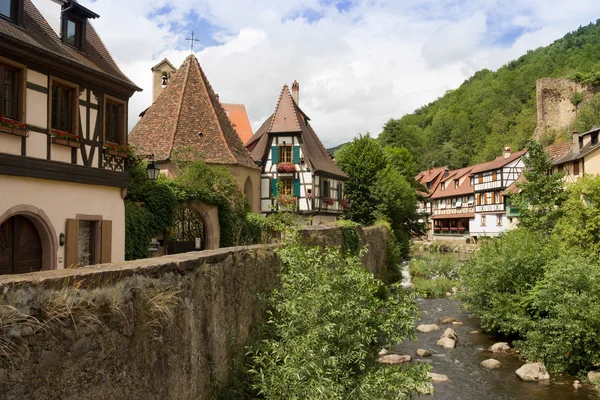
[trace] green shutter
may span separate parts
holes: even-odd
[[[299,178],[295,178],[293,184],[293,195],[296,197],[300,197],[300,180]]]
[[[295,164],[299,164],[300,162],[300,146],[296,145],[294,146],[293,147],[293,157],[292,162]]]
[[[271,180],[271,191],[272,197],[277,197],[278,193],[278,179],[274,178],[272,179]]]
[[[272,162],[273,164],[277,164],[279,162],[278,151],[278,146],[272,146]]]

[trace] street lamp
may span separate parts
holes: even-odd
[[[147,175],[149,179],[150,180],[154,181],[158,179],[160,172],[160,170],[156,164],[154,160],[154,154],[152,154],[151,159],[146,169]]]

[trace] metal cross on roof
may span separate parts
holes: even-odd
[[[184,40],[187,40],[191,42],[191,51],[193,54],[194,48],[194,42],[199,42],[199,40],[194,38],[194,33],[192,30],[191,38],[187,38]]]

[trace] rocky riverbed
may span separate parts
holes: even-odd
[[[405,342],[390,349],[393,353],[412,356],[412,362],[426,362],[431,364],[434,375],[434,399],[463,400],[535,400],[599,399],[599,391],[592,385],[584,384],[577,391],[573,386],[576,377],[564,377],[551,375],[550,379],[533,382],[522,381],[515,372],[525,364],[516,354],[501,352],[494,353],[488,350],[495,343],[505,341],[500,338],[494,338],[482,333],[477,320],[461,309],[459,301],[451,298],[441,299],[421,299],[417,300],[421,310],[421,319],[419,324],[437,324],[440,330],[427,327],[424,332],[417,332],[417,340]],[[444,334],[448,340],[453,340],[449,327],[457,336],[453,348],[446,348],[438,344]],[[422,399],[432,398],[423,394]],[[448,376],[447,382],[441,375]],[[418,350],[428,350],[427,354]]]

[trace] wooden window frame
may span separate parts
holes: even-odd
[[[575,160],[574,162],[573,160],[573,175],[579,175],[580,173],[579,160]]]
[[[283,143],[285,144],[278,144],[279,150],[278,163],[292,163],[293,157],[293,147],[291,144],[287,144]],[[285,156],[289,155],[289,159]]]
[[[27,71],[27,67],[23,64],[21,64],[0,56],[0,68],[2,69],[7,68],[17,70],[17,117],[16,121],[20,123],[26,123],[26,93]],[[2,110],[0,107],[0,116],[7,117],[7,116],[2,115]],[[0,85],[4,84],[0,79]],[[2,72],[0,72],[1,77]],[[2,100],[0,96],[0,101]]]
[[[293,195],[293,179],[292,179],[283,178],[278,181],[282,184],[280,185],[281,193],[278,194],[280,195],[291,196]]]
[[[80,221],[95,222],[94,231],[94,248],[93,261],[91,265],[96,265],[102,263],[107,263],[112,262],[112,220],[106,220],[100,215],[95,215],[77,214],[74,219],[68,219],[66,229],[65,267],[65,268],[78,267],[77,263],[79,252],[79,225]]]
[[[486,215],[481,215],[481,224],[480,222],[481,227],[486,227],[487,222],[486,219]]]
[[[79,136],[79,86],[68,81],[52,76],[51,75],[49,84],[48,105],[48,130],[51,135],[53,129],[52,124],[52,120],[53,100],[52,102],[54,87],[58,86],[69,89],[73,92],[73,101],[71,106],[72,110],[71,127],[71,131],[67,131],[72,135]]]
[[[503,226],[502,219],[502,214],[497,214],[496,218],[497,220],[496,226],[499,227]]]
[[[71,48],[81,51],[84,51],[84,47],[86,34],[86,18],[82,18],[75,14],[70,12],[63,16],[61,24],[61,41]],[[68,38],[67,34],[68,30],[68,22],[70,21],[75,22],[76,26],[76,44],[74,45],[67,43]]]
[[[23,7],[23,1],[19,0],[11,0],[11,16],[6,16],[0,13],[0,18],[11,22],[18,25],[22,25]]]
[[[105,96],[103,108],[103,139],[105,144],[123,145],[127,143],[126,127],[127,121],[127,114],[126,110],[127,102],[112,96],[106,95]],[[107,105],[109,104],[115,105],[120,108],[119,113],[120,115],[118,139],[118,143],[107,139]]]

